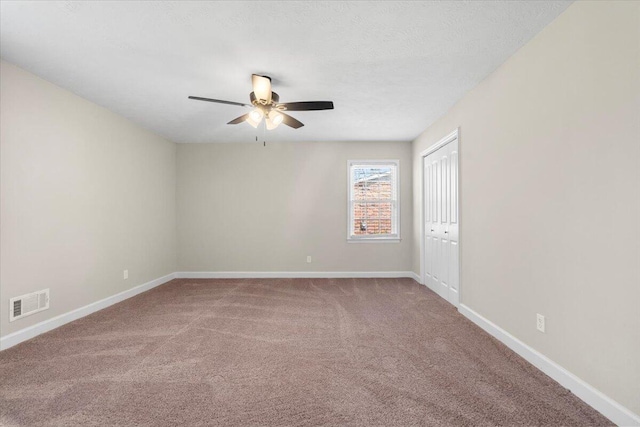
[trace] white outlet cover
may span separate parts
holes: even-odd
[[[123,278],[126,279],[128,279],[128,270],[124,270],[123,274]]]
[[[312,261],[312,260],[311,256],[307,256],[307,263],[311,263]]]
[[[545,331],[545,318],[543,315],[539,314],[537,314],[536,322],[536,326],[539,331],[544,333]]]

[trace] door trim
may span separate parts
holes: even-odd
[[[459,128],[456,129],[437,142],[421,152],[419,156],[423,158],[436,151],[443,146],[451,142],[456,139],[460,140],[459,139]]]
[[[463,289],[461,269],[462,259],[462,208],[460,203],[461,185],[460,178],[461,172],[461,146],[459,134],[459,126],[457,128],[435,143],[420,153],[421,198],[420,207],[420,266],[420,274],[421,284],[429,287],[426,280],[425,257],[426,253],[425,232],[424,226],[425,222],[425,211],[424,207],[425,203],[424,170],[424,158],[451,142],[458,139],[458,166],[457,170],[458,176],[458,190],[457,194],[458,200],[458,243],[459,247],[458,268],[458,298],[459,304],[462,304],[462,293]],[[430,289],[437,293],[436,289]]]

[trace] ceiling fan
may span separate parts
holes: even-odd
[[[256,129],[264,117],[266,128],[270,130],[274,129],[282,123],[295,129],[301,128],[304,124],[296,119],[284,113],[284,111],[298,111],[329,110],[334,108],[332,101],[314,101],[283,103],[279,103],[279,95],[271,90],[271,77],[252,74],[252,81],[253,90],[250,94],[250,98],[251,104],[247,104],[229,101],[207,98],[192,96],[187,97],[190,99],[218,103],[248,107],[256,107],[251,111],[227,123],[230,124],[238,124],[246,121]]]

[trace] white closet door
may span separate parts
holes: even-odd
[[[437,221],[437,196],[436,192],[437,180],[437,163],[425,158],[424,163],[424,216],[425,222],[424,226],[425,234],[425,273],[428,286],[433,289],[433,284],[438,280],[435,269],[438,266],[435,259],[437,246],[435,232],[435,224]]]
[[[457,138],[424,158],[424,202],[425,258],[424,263],[426,284],[433,290],[456,306],[459,304],[459,219],[458,192],[458,143]]]

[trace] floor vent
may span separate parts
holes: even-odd
[[[10,310],[9,308],[10,322],[26,316],[45,310],[49,308],[49,289],[46,289],[10,299]]]

